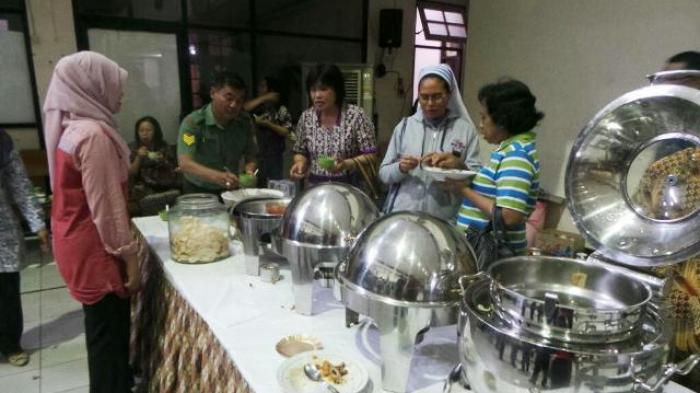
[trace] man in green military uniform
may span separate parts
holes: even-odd
[[[179,165],[185,179],[184,193],[202,192],[215,193],[228,189],[237,188],[239,184],[238,174],[241,163],[241,158],[245,158],[244,172],[252,175],[256,169],[255,157],[257,153],[257,147],[254,135],[254,127],[250,117],[243,109],[246,91],[244,82],[237,74],[229,72],[220,72],[214,78],[210,92],[211,102],[186,116],[179,127],[177,149]]]

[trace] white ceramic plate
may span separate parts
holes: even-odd
[[[445,181],[445,179],[461,180],[465,180],[474,177],[477,173],[473,171],[460,169],[445,169],[423,165],[422,168],[425,172],[431,175],[435,180],[440,181]]]
[[[332,385],[341,393],[358,393],[363,391],[367,385],[369,380],[368,372],[360,363],[349,357],[325,351],[313,351],[309,352],[303,352],[285,360],[280,366],[277,373],[277,380],[285,393],[313,393],[328,392],[322,388],[321,383],[310,380],[305,374],[303,370],[304,364],[314,362],[314,355],[321,361],[326,359],[333,364],[345,363],[348,372],[343,383]]]
[[[227,208],[234,206],[243,201],[254,198],[261,197],[276,197],[280,198],[284,197],[284,193],[282,191],[268,188],[247,188],[245,189],[241,189],[230,191],[226,191],[221,194],[221,196]]]

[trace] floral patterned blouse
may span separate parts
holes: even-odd
[[[32,196],[32,186],[18,152],[13,149],[4,168],[0,168],[0,273],[13,272],[19,271],[20,262],[23,252],[23,237],[19,220],[14,213],[12,204],[15,204],[33,232],[37,232],[45,227],[44,221],[38,201]]]
[[[364,154],[377,153],[374,128],[372,123],[361,108],[355,105],[348,104],[343,106],[336,124],[332,129],[321,125],[319,114],[314,108],[310,108],[303,112],[297,124],[296,129],[297,140],[293,148],[293,152],[307,156],[310,161],[310,172],[311,176],[331,179],[347,177],[348,173],[332,173],[320,168],[318,161],[319,156],[329,156],[342,159],[352,158]]]

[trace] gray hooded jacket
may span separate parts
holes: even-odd
[[[478,171],[481,165],[479,159],[479,143],[474,126],[456,113],[448,112],[447,116],[435,124],[424,118],[420,111],[410,117],[403,119],[396,127],[379,171],[379,179],[390,187],[384,207],[386,213],[405,210],[425,212],[449,221],[454,220],[463,197],[445,190],[434,183],[432,177],[419,166],[408,173],[401,172],[399,168],[400,156],[407,155],[421,157],[433,152],[450,152],[459,156],[468,168],[473,171]]]

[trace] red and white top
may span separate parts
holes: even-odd
[[[52,210],[53,249],[60,273],[66,282],[72,296],[83,304],[94,304],[110,292],[122,297],[129,296],[124,286],[126,280],[126,267],[123,257],[137,253],[136,241],[131,237],[127,207],[127,190],[128,170],[121,146],[123,141],[114,140],[114,134],[105,131],[103,123],[91,120],[65,120],[62,125],[64,129],[55,152],[53,184],[54,195]]]

